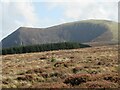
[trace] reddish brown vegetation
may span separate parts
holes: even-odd
[[[77,85],[78,85],[82,83],[84,83],[90,80],[90,75],[88,74],[76,74],[74,75],[69,77],[65,79],[64,83],[74,85],[72,86]]]
[[[45,70],[41,68],[36,68],[38,69],[34,69],[26,71],[27,74],[37,73],[41,73],[45,71]]]
[[[117,88],[118,86],[118,84],[112,82],[104,81],[91,81],[89,82],[88,82],[81,84],[81,88]]]
[[[94,47],[82,49],[65,50],[59,51],[46,52],[34,53],[16,55],[4,55],[3,58],[2,75],[3,73],[2,80],[2,87],[5,88],[53,88],[56,90],[56,88],[119,88],[120,78],[118,74],[118,55],[117,46],[102,46],[100,47]]]

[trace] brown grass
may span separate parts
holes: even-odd
[[[118,71],[119,67],[118,62],[118,46],[116,45],[113,45],[109,46],[105,46],[95,47],[80,49],[67,50],[51,51],[46,52],[30,53],[23,54],[5,55],[2,56],[3,60],[2,65],[2,87],[5,88],[54,88],[114,88],[119,87],[119,83],[120,79],[118,76]]]

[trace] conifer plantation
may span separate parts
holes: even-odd
[[[75,49],[80,48],[91,47],[89,45],[83,44],[72,42],[63,42],[59,43],[54,43],[44,44],[36,45],[22,46],[7,48],[3,48],[2,51],[2,55],[11,54],[17,54],[26,53],[37,52],[50,51],[55,50],[70,49]]]

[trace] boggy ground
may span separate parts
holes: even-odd
[[[34,53],[19,54],[9,55],[3,55],[2,58],[2,88],[118,88],[119,86],[120,77],[118,77],[118,70],[120,67],[118,64],[118,46],[116,45],[112,45],[110,46],[101,46],[86,48],[79,49],[65,50],[53,51]]]

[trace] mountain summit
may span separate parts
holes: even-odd
[[[3,48],[16,46],[25,45],[42,44],[49,43],[66,42],[77,42],[84,43],[99,42],[97,43],[104,42],[117,42],[118,40],[118,23],[116,22],[105,20],[82,20],[84,21],[79,21],[67,23],[62,24],[46,28],[33,28],[21,27],[16,30],[16,31],[9,35],[5,38],[2,41],[2,46]]]

